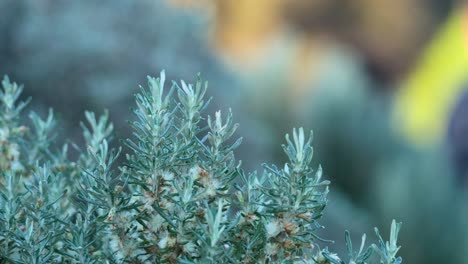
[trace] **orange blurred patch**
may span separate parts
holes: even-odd
[[[232,58],[236,58],[243,62],[247,58],[252,59],[257,55],[258,51],[262,49],[269,38],[277,31],[280,26],[280,12],[281,0],[257,0],[253,2],[250,0],[226,0],[224,1],[215,1],[216,19],[217,23],[215,31],[216,44],[218,48]]]
[[[281,0],[199,0],[168,0],[173,6],[181,8],[192,8],[196,7],[208,10],[214,15],[214,44],[220,52],[228,57],[230,61],[244,66],[247,58],[250,64],[263,49],[275,34],[281,27],[281,11],[284,4]]]

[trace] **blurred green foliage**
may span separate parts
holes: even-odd
[[[202,30],[208,21],[202,16],[196,16],[192,13],[173,9],[161,0],[124,1],[120,0],[90,1],[65,1],[5,0],[0,2],[0,34],[3,40],[0,44],[0,71],[14,79],[24,80],[25,86],[30,87],[24,96],[33,96],[36,109],[46,109],[51,105],[62,115],[58,117],[65,122],[63,132],[71,138],[79,138],[79,134],[67,120],[80,120],[84,110],[94,110],[107,108],[117,116],[128,117],[114,120],[117,128],[127,127],[123,120],[129,119],[128,110],[135,84],[144,82],[147,74],[156,73],[164,68],[179,78],[191,78],[193,73],[201,70],[215,88],[228,81],[233,83],[229,74],[221,67],[220,63],[210,50],[207,38],[207,33]],[[222,96],[218,89],[212,88],[211,92]]]
[[[268,129],[257,129],[251,132],[251,136],[272,138],[276,140],[287,127],[299,123],[314,129],[315,148],[328,177],[344,197],[331,195],[329,210],[333,211],[334,218],[345,218],[341,223],[335,219],[325,218],[327,227],[340,226],[349,219],[356,224],[355,228],[359,230],[368,221],[388,222],[394,216],[406,225],[401,234],[401,240],[407,247],[402,249],[402,255],[407,263],[465,263],[468,257],[464,251],[468,244],[467,230],[465,223],[468,216],[466,206],[466,191],[463,180],[455,172],[448,145],[424,149],[419,149],[409,144],[391,125],[390,119],[392,100],[391,95],[374,92],[372,83],[365,80],[356,68],[343,67],[335,72],[336,76],[348,76],[342,83],[334,79],[335,86],[318,82],[307,97],[297,101],[287,101],[288,95],[283,82],[268,82],[261,79],[252,82],[263,85],[276,93],[259,92],[255,98],[242,98],[249,103],[251,117],[255,112],[257,120],[261,120]],[[281,160],[280,153],[270,149],[273,160]],[[260,101],[268,103],[257,106]]]

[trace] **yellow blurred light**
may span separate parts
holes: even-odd
[[[467,39],[466,31],[467,18],[465,12],[456,11],[443,26],[425,52],[412,73],[402,87],[396,97],[395,113],[395,126],[414,143],[420,145],[430,145],[439,143],[444,137],[448,124],[450,114],[457,98],[463,88],[462,83],[468,79],[468,58],[465,39]]]

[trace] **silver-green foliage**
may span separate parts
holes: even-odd
[[[21,112],[27,103],[18,100],[23,88],[5,78],[0,94],[0,263],[271,263],[371,263],[399,263],[397,237],[400,225],[393,222],[389,242],[385,242],[376,229],[379,245],[366,246],[364,234],[359,250],[353,249],[349,233],[345,237],[348,253],[347,262],[325,248],[321,249],[323,242],[317,235],[317,230],[324,228],[318,222],[326,206],[329,181],[323,180],[321,167],[315,171],[310,167],[313,154],[312,136],[307,137],[302,128],[293,130],[292,137],[286,134],[286,143],[283,147],[290,161],[281,168],[267,164],[263,173],[245,173],[232,151],[241,144],[241,139],[232,139],[237,127],[230,111],[225,116],[218,111],[213,117],[204,118],[203,111],[209,102],[204,97],[207,87],[199,78],[195,85],[173,82],[169,91],[165,90],[165,75],[163,71],[159,78],[148,78],[148,88],[141,87],[136,97],[135,120],[130,123],[133,128],[133,138],[123,141],[124,148],[115,149],[109,148],[113,127],[106,113],[98,118],[91,112],[84,113],[88,124],[81,124],[87,149],[75,160],[70,160],[67,144],[57,149],[54,138],[55,123],[52,110],[44,121],[35,113],[30,114],[31,125],[22,124]],[[118,164],[118,156],[127,152],[125,162]]]

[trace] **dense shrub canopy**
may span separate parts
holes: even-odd
[[[327,242],[317,237],[316,230],[323,228],[318,222],[327,203],[328,181],[322,179],[322,170],[310,168],[313,153],[311,136],[307,137],[303,129],[294,129],[292,135],[286,135],[286,144],[282,146],[289,160],[282,168],[267,164],[263,173],[245,173],[232,151],[241,144],[241,139],[232,139],[237,127],[230,111],[224,115],[219,111],[213,116],[204,117],[203,112],[210,100],[204,98],[208,86],[199,79],[194,85],[173,82],[170,89],[165,90],[165,75],[163,71],[159,78],[148,77],[148,88],[143,88],[136,94],[135,121],[129,122],[133,129],[133,137],[124,141],[121,148],[113,149],[108,146],[114,132],[106,111],[100,118],[89,112],[84,113],[87,121],[81,125],[86,146],[85,150],[70,142],[60,147],[54,141],[55,123],[52,110],[44,120],[34,113],[29,114],[30,122],[24,121],[20,114],[28,102],[18,101],[23,88],[5,78],[0,93],[0,263],[209,263],[364,263],[368,262],[399,263],[397,237],[400,225],[393,222],[389,242],[384,242],[376,229],[379,244],[367,247],[365,234],[358,250],[352,247],[349,232],[345,235],[348,254],[345,261],[327,249]],[[81,152],[76,160],[70,160],[68,153],[69,145]],[[123,152],[127,153],[122,164],[116,160]]]

